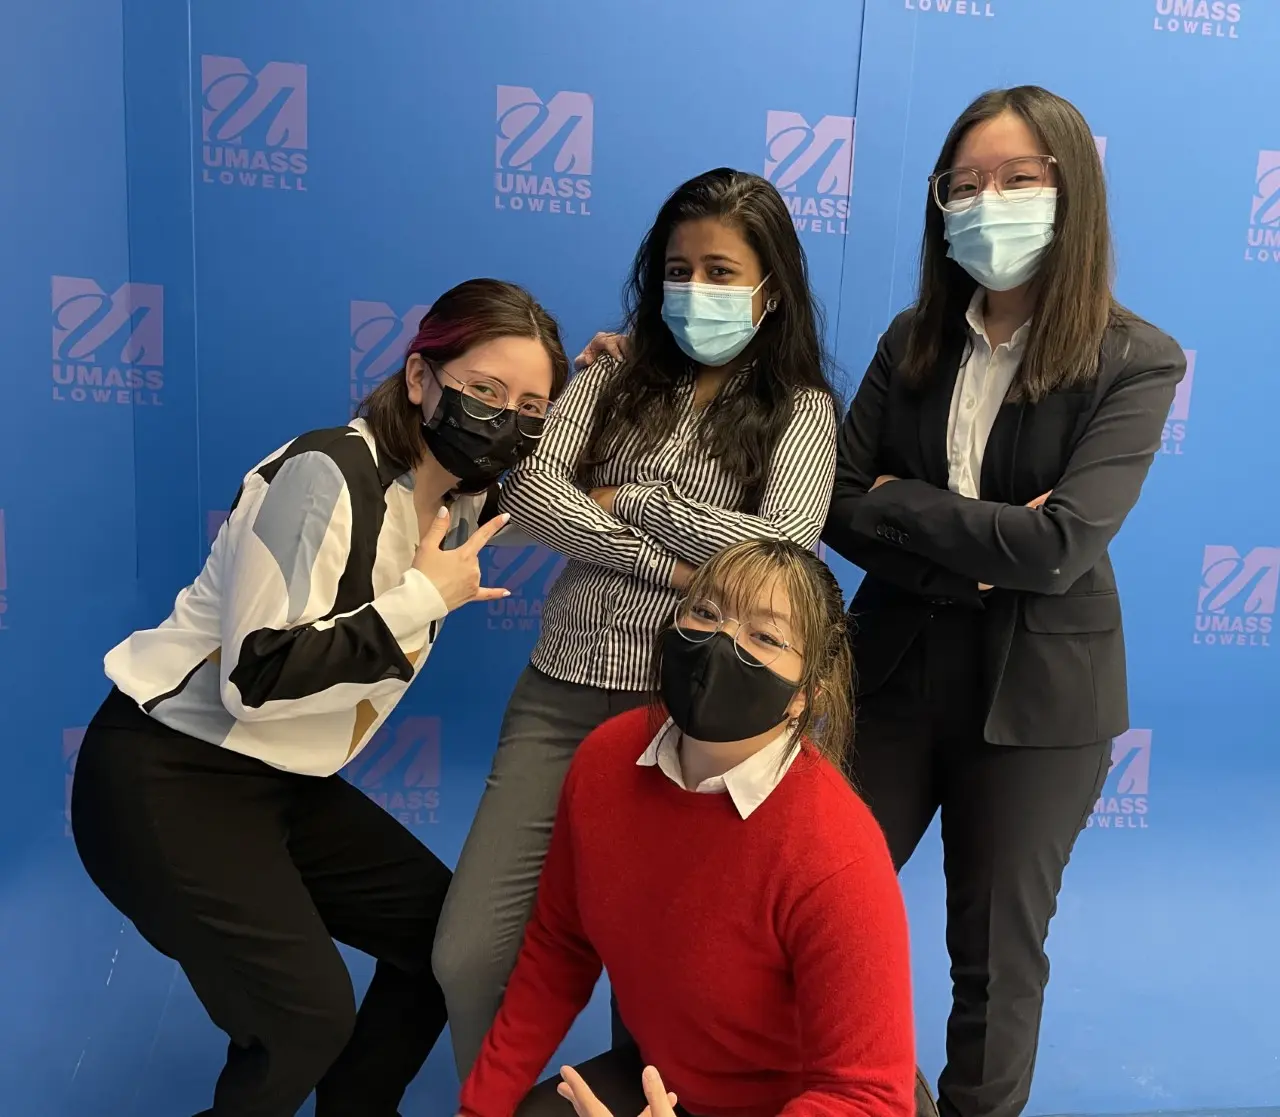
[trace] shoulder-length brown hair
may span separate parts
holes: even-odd
[[[569,366],[555,318],[518,285],[494,279],[480,278],[463,282],[440,295],[420,321],[418,332],[405,354],[418,353],[431,362],[444,363],[453,360],[477,345],[508,336],[539,340],[550,359],[553,372],[552,400],[558,397],[568,381]],[[404,362],[398,370],[374,388],[358,406],[355,414],[366,419],[381,455],[406,471],[418,465],[427,450],[421,431],[422,410],[408,399]]]
[[[1114,299],[1111,288],[1113,263],[1104,174],[1094,138],[1084,117],[1070,102],[1036,85],[985,92],[969,105],[951,127],[934,166],[934,175],[950,169],[959,144],[972,127],[1011,111],[1021,118],[1056,162],[1057,207],[1053,238],[1046,251],[1035,282],[1035,302],[1026,348],[1010,392],[1010,399],[1036,402],[1054,390],[1085,385],[1096,375],[1103,338],[1109,325],[1128,315]],[[902,369],[907,382],[921,386],[935,374],[943,355],[967,346],[965,313],[978,284],[947,253],[943,213],[933,200],[930,185],[926,190],[918,301],[910,325]]]
[[[687,599],[708,598],[722,602],[751,602],[771,579],[777,578],[785,589],[790,607],[792,632],[803,651],[804,669],[796,688],[805,696],[805,707],[796,724],[793,747],[806,740],[841,771],[845,773],[853,734],[852,702],[850,692],[852,666],[843,593],[832,571],[815,553],[788,540],[760,539],[734,544],[720,551],[697,570],[686,592]],[[651,662],[650,705],[653,718],[666,717],[661,705],[662,654],[663,638],[659,633]]]

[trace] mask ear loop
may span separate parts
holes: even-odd
[[[424,416],[421,422],[424,430],[435,431],[440,427],[444,416],[444,394],[445,386],[441,379],[440,372],[442,371],[436,363],[421,353],[406,355],[406,363],[409,356],[417,355],[421,357],[426,367],[426,373],[441,391],[441,395],[432,414],[428,416]]]
[[[753,330],[758,330],[766,315],[776,311],[780,302],[776,296],[770,296],[766,301],[763,312],[759,321],[753,323]],[[752,291],[752,296],[763,288],[771,277],[772,273],[768,273],[762,280]]]

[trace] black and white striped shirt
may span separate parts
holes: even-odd
[[[411,476],[379,461],[376,443],[363,418],[348,426],[311,432],[291,441],[251,470],[198,578],[178,595],[172,614],[156,628],[137,631],[105,656],[106,675],[148,714],[173,729],[291,772],[323,776],[338,771],[367,744],[425,663],[448,609],[433,583],[411,564],[420,539]],[[485,496],[463,496],[450,505],[452,519],[444,547],[457,546],[471,534],[485,512]]]
[[[742,513],[743,488],[705,451],[696,435],[700,414],[693,406],[695,386],[692,375],[681,385],[677,426],[662,446],[641,455],[625,441],[611,460],[591,470],[586,487],[617,487],[613,516],[601,509],[576,482],[577,461],[590,433],[596,402],[618,366],[604,357],[574,377],[554,409],[537,451],[514,469],[504,485],[500,505],[526,533],[570,560],[547,596],[531,665],[556,679],[607,689],[645,690],[655,638],[670,618],[680,594],[670,584],[677,557],[697,566],[729,544],[758,538],[789,539],[808,548],[816,545],[827,514],[835,469],[837,418],[833,399],[825,392],[807,389],[797,397],[792,421],[779,440],[757,514]],[[723,390],[736,391],[746,376],[740,372]]]

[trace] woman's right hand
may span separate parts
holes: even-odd
[[[577,1117],[614,1117],[610,1110],[601,1103],[574,1068],[565,1066],[561,1070],[562,1081],[557,1088],[559,1095],[571,1104]],[[639,1117],[675,1117],[674,1110],[677,1100],[676,1095],[666,1090],[659,1073],[653,1066],[644,1068],[642,1076],[642,1088],[647,1104]]]
[[[507,589],[482,587],[478,552],[508,523],[509,515],[501,514],[476,530],[467,541],[455,549],[443,550],[443,543],[449,530],[450,516],[447,508],[442,507],[421,541],[411,565],[431,581],[450,612],[466,603],[504,598],[510,595]]]
[[[627,335],[605,332],[601,332],[596,334],[575,360],[575,367],[580,369],[588,367],[603,356],[609,356],[620,362],[624,361],[629,341]]]

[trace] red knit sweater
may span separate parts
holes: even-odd
[[[566,780],[533,915],[502,1006],[461,1095],[467,1117],[511,1117],[591,996],[604,962],[629,1032],[685,1108],[702,1117],[912,1117],[914,1053],[907,931],[903,902],[883,836],[866,806],[828,763],[806,748],[767,800],[743,820],[728,795],[684,792],[656,767],[636,766],[656,727],[641,709],[607,721],[581,744]]]

